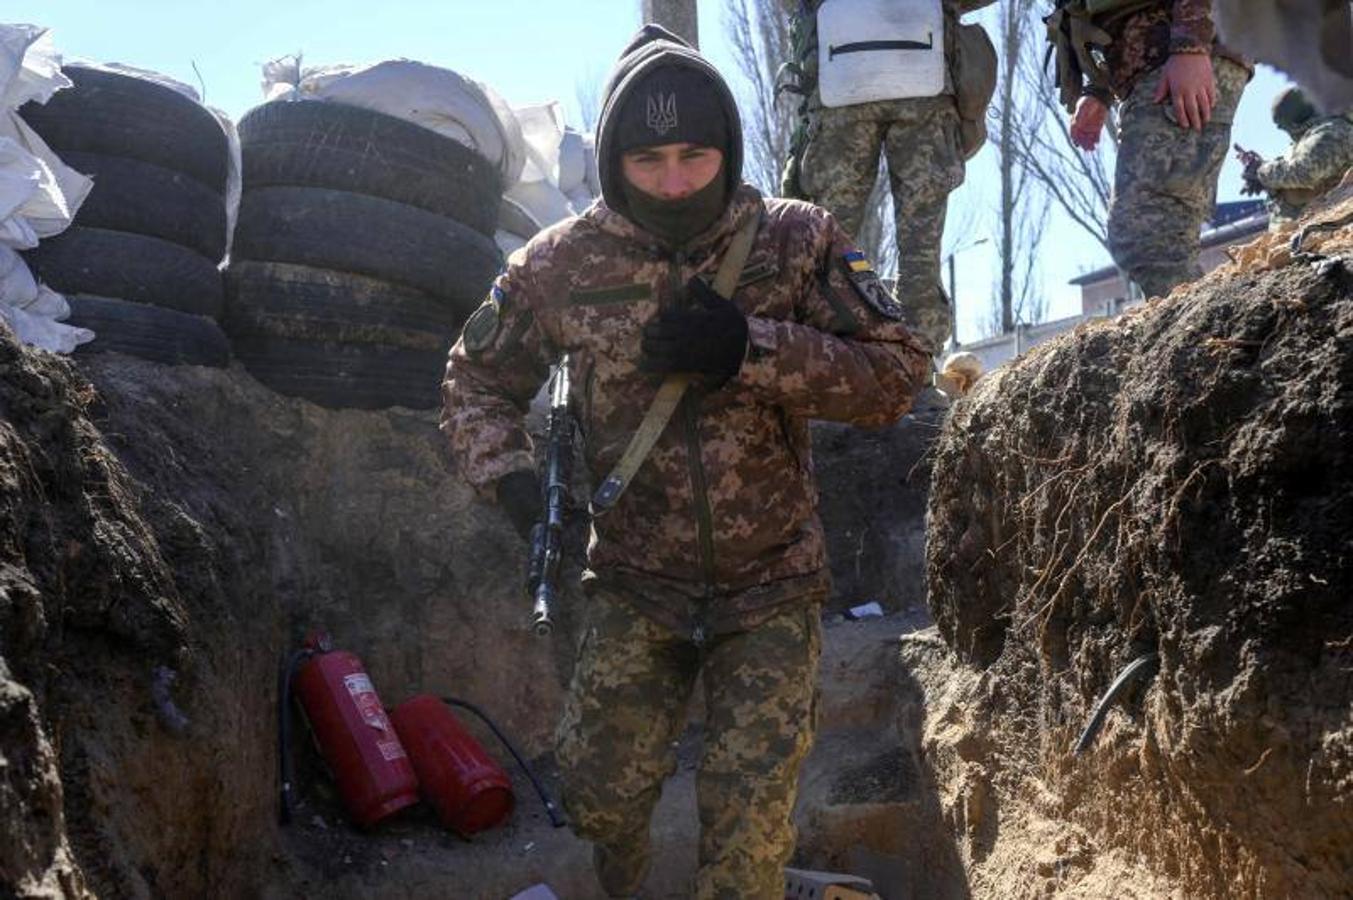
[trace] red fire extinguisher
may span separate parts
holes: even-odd
[[[290,821],[292,792],[288,739],[289,709],[293,672],[296,692],[322,754],[336,782],[341,797],[352,819],[360,825],[371,825],[418,801],[418,783],[414,768],[358,656],[334,649],[327,633],[308,638],[305,648],[294,654],[284,670],[280,698],[279,733],[282,774],[282,822]]]
[[[464,837],[494,827],[507,819],[515,805],[510,779],[473,736],[463,727],[443,701],[434,696],[424,694],[409,699],[391,711],[391,718],[401,739],[408,750],[423,793],[448,828]]]
[[[411,757],[424,794],[447,827],[464,837],[501,824],[510,815],[514,805],[514,797],[507,774],[450,711],[451,706],[466,710],[480,719],[512,756],[533,787],[554,827],[564,827],[566,821],[530,766],[495,723],[474,704],[454,698],[438,698],[427,694],[413,697],[392,711],[392,720]]]

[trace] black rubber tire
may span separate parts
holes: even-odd
[[[501,264],[501,254],[493,240],[453,220],[403,203],[342,191],[304,187],[268,187],[243,193],[232,251],[232,259],[293,263],[360,274],[411,287],[447,301],[458,315],[467,316],[480,304]]]
[[[128,158],[67,150],[61,155],[64,163],[94,179],[94,187],[78,211],[74,223],[78,225],[136,233],[164,239],[196,251],[217,263],[225,256],[227,219],[224,199],[197,180],[174,170]]]
[[[232,341],[236,356],[254,377],[277,393],[303,398],[330,408],[378,409],[393,406],[421,409],[436,407],[440,401],[440,386],[446,363],[446,352],[409,350],[373,344],[348,344],[255,336],[238,338]]]
[[[502,186],[497,167],[469,147],[433,131],[392,116],[348,105],[315,101],[267,103],[248,112],[239,122],[244,190],[276,186],[303,186],[342,190],[404,203],[448,217],[491,237],[496,227]]]
[[[126,157],[187,174],[224,197],[229,155],[226,133],[214,116],[202,105],[168,87],[130,76],[72,65],[61,70],[74,84],[73,88],[56,92],[43,106],[30,101],[19,110],[21,117],[60,155],[74,151]]]
[[[66,323],[94,330],[96,339],[77,348],[77,356],[114,351],[157,362],[175,365],[228,366],[230,359],[229,343],[223,331],[212,319],[153,306],[104,297],[72,295],[67,297],[72,312]]]
[[[35,276],[60,293],[109,297],[171,309],[198,315],[218,317],[223,307],[223,282],[216,264],[194,251],[159,238],[113,230],[73,226],[57,236],[41,241],[38,247],[22,254]]]
[[[347,343],[373,343],[408,349],[445,352],[456,337],[460,319],[447,305],[413,289],[360,275],[292,264],[242,261],[232,263],[225,273],[226,297],[225,329],[232,337],[261,336]]]

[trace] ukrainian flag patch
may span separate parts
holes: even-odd
[[[843,259],[849,271],[853,273],[857,273],[873,271],[872,265],[862,252],[853,249],[843,254]]]

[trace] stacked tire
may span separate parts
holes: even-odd
[[[223,283],[219,265],[225,255],[227,238],[226,190],[230,149],[223,126],[201,104],[167,87],[146,80],[92,68],[68,66],[62,70],[74,87],[55,93],[45,105],[26,104],[19,114],[69,166],[92,177],[94,186],[68,229],[23,255],[36,277],[67,297],[72,309],[69,324],[91,328],[97,337],[78,352],[118,351],[165,363],[223,366],[229,363],[229,344],[216,320],[223,311]]]
[[[423,409],[436,405],[447,352],[465,318],[480,304],[502,262],[493,238],[502,190],[497,167],[465,145],[405,120],[361,108],[320,101],[278,101],[254,108],[239,123],[243,171],[243,194],[226,281],[226,326],[236,355],[259,380],[278,391],[332,407],[380,408],[394,405]]]

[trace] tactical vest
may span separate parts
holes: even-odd
[[[831,108],[875,101],[937,96],[945,90],[945,19],[941,0],[825,0],[817,9],[818,85],[823,105]]]
[[[1104,52],[1113,39],[1105,29],[1129,15],[1159,4],[1162,0],[1058,0],[1052,13],[1044,18],[1049,45],[1048,55],[1057,57],[1055,78],[1061,101],[1068,112],[1073,112],[1087,84],[1094,94],[1108,98],[1112,93],[1110,77],[1104,62]]]

